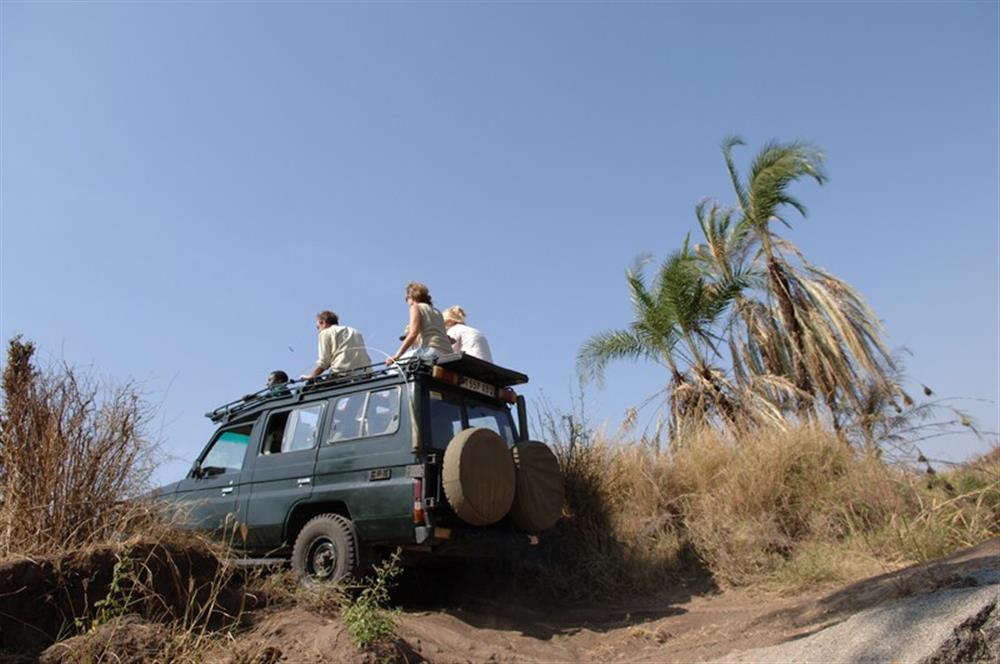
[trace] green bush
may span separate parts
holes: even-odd
[[[388,609],[389,592],[393,584],[392,579],[402,572],[399,562],[400,553],[398,549],[390,558],[380,565],[376,566],[372,576],[360,584],[360,591],[356,596],[347,598],[344,603],[343,618],[352,640],[359,649],[370,650],[386,644],[395,638],[396,619],[399,609]]]

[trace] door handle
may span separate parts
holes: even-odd
[[[234,487],[225,487],[221,489],[221,494],[224,495],[228,495],[232,493],[234,489]]]
[[[311,484],[311,478],[306,477],[308,478],[301,478],[297,479],[297,485],[300,487],[305,486]]]

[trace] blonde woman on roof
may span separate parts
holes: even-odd
[[[390,365],[398,361],[412,346],[416,349],[413,355],[424,358],[430,358],[453,353],[450,340],[446,334],[442,314],[434,307],[427,286],[421,283],[411,282],[406,288],[406,301],[409,308],[409,321],[400,347],[396,354],[386,359],[386,364]]]
[[[491,351],[487,340],[480,330],[466,325],[466,315],[464,309],[457,304],[444,310],[443,317],[447,335],[451,342],[454,352],[462,352],[466,354],[493,363]]]

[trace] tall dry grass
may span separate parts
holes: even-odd
[[[228,562],[228,546],[177,530],[163,520],[154,506],[135,499],[148,490],[156,450],[147,432],[153,412],[134,383],[104,385],[91,374],[61,363],[41,369],[35,364],[35,345],[16,337],[9,341],[2,377],[2,403],[0,407],[0,559],[7,558],[8,570],[25,568],[25,579],[5,592],[1,621],[21,636],[8,634],[2,646],[30,656],[56,639],[74,638],[67,642],[72,661],[112,661],[121,656],[140,656],[131,651],[136,619],[156,635],[155,647],[144,655],[147,661],[199,661],[204,648],[238,630],[248,600],[246,576]],[[122,654],[113,650],[118,640],[125,644]],[[25,592],[34,602],[25,604]]]
[[[700,571],[722,586],[757,586],[792,592],[824,583],[844,582],[912,562],[928,560],[1000,534],[1000,461],[997,456],[932,476],[852,451],[831,431],[808,423],[794,428],[745,430],[736,440],[708,427],[675,442],[669,454],[638,442],[611,441],[601,435],[577,436],[571,445],[565,437],[555,446],[566,475],[568,512],[558,544],[552,548],[550,583],[565,594],[602,594],[676,586]]]
[[[153,465],[153,446],[146,432],[152,413],[133,383],[106,387],[93,377],[65,364],[42,370],[34,364],[35,345],[15,337],[9,341],[2,379],[3,401],[0,410],[0,555],[51,553],[95,542],[108,541],[149,521],[147,511],[123,502],[146,490]]]

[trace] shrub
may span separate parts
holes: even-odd
[[[389,559],[374,568],[373,575],[360,584],[360,592],[354,597],[346,597],[342,616],[353,641],[358,648],[365,650],[384,648],[395,638],[396,616],[398,612],[387,608],[393,578],[402,572],[399,562],[400,553],[398,549]]]
[[[563,594],[611,595],[674,585],[704,570],[720,585],[759,585],[775,590],[797,590],[818,584],[848,581],[898,565],[930,559],[983,541],[1000,533],[1000,462],[996,454],[946,473],[931,476],[851,450],[830,430],[808,424],[786,429],[760,429],[730,436],[708,428],[674,441],[669,454],[641,442],[611,442],[598,434],[566,446],[555,431],[556,449],[566,476],[567,513],[551,546],[546,583]]]
[[[122,502],[146,489],[152,466],[153,447],[145,432],[152,413],[133,383],[104,387],[95,379],[63,364],[43,372],[33,365],[35,346],[16,337],[10,340],[2,380],[3,402],[0,411],[0,555],[42,553],[114,539],[131,518],[146,519],[144,512]]]

